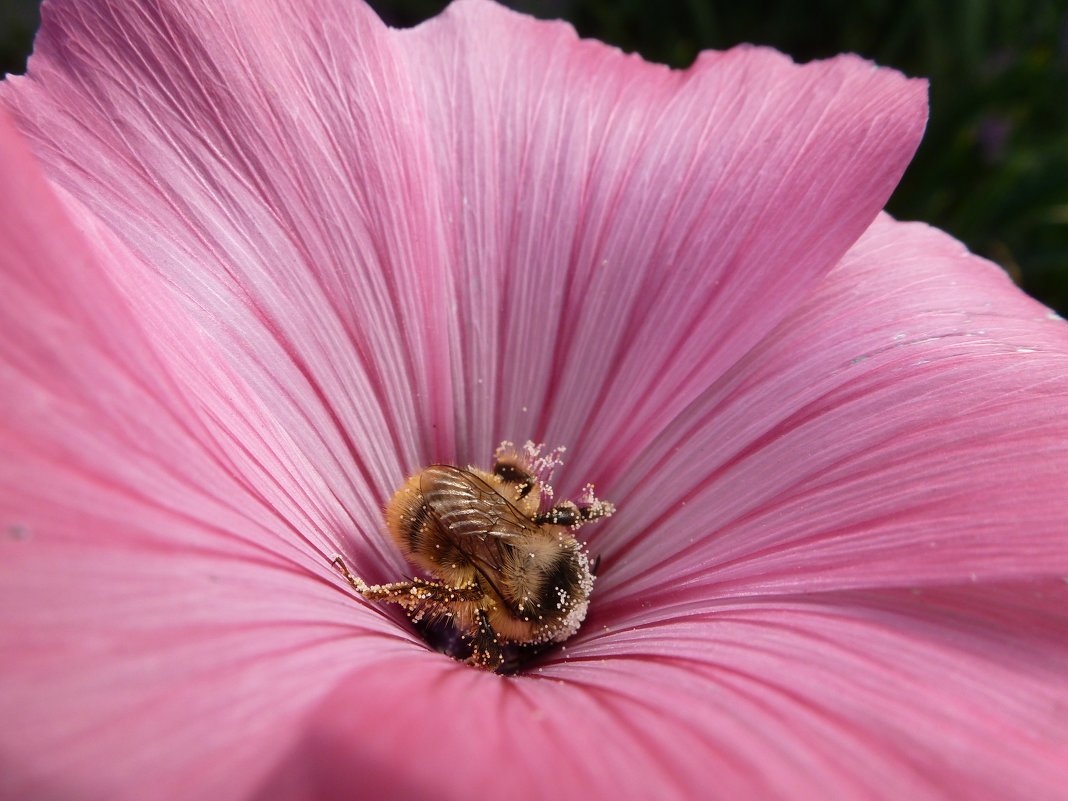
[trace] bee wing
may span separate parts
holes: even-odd
[[[500,583],[510,561],[514,563],[516,550],[525,542],[542,535],[542,530],[489,484],[473,473],[449,465],[433,465],[421,472],[419,489],[429,515],[443,537],[462,554],[464,558],[494,590],[505,604],[509,604],[509,596]]]
[[[476,543],[519,541],[532,535],[537,536],[540,532],[538,526],[524,516],[505,498],[479,477],[467,471],[449,465],[435,465],[424,469],[420,481],[420,490],[434,519],[451,541],[466,552],[483,551]]]

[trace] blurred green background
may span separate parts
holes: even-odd
[[[1068,317],[1068,0],[877,0],[741,3],[731,0],[510,0],[506,5],[540,16],[569,19],[583,36],[601,39],[659,62],[684,68],[702,48],[720,49],[746,41],[774,46],[803,62],[849,50],[913,75],[931,79],[931,118],[921,149],[890,203],[889,210],[901,219],[924,219],[956,235],[974,251],[1002,264],[1024,289]],[[37,0],[0,0],[0,70],[22,72],[37,23]],[[371,0],[371,5],[392,25],[412,25],[441,11],[447,0]]]

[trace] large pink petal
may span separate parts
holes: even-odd
[[[620,479],[605,489],[622,508],[616,517],[593,534],[594,550],[604,554],[600,598],[627,601],[609,614],[627,616],[652,602],[684,604],[739,593],[787,593],[851,587],[906,586],[1068,576],[1068,543],[1064,536],[1068,500],[1068,325],[1017,290],[1000,269],[967,253],[960,244],[927,226],[902,224],[882,217],[805,304],[675,422],[656,445],[620,467]]]
[[[78,232],[6,119],[0,123],[0,337],[0,721],[0,796],[7,798],[228,798],[258,783],[275,755],[294,738],[296,721],[323,698],[338,675],[376,654],[387,654],[401,633],[339,590],[326,558],[345,527],[314,482],[298,479],[284,437],[226,365],[226,359],[125,249],[97,227]]]
[[[650,437],[777,322],[863,231],[886,199],[918,142],[926,116],[923,85],[850,57],[801,68],[775,52],[748,48],[704,56],[686,72],[674,72],[577,37],[567,25],[524,18],[481,0],[465,0],[416,31],[387,31],[359,2],[264,3],[139,3],[112,0],[94,5],[58,2],[48,9],[28,75],[2,92],[57,180],[174,283],[215,337],[241,343],[271,367],[242,366],[298,439],[361,471],[353,481],[381,500],[408,470],[434,459],[483,460],[500,438],[546,437],[574,448],[574,484]]]
[[[26,77],[9,80],[0,92],[56,183],[111,229],[131,251],[165,279],[199,328],[225,351],[232,367],[315,466],[324,488],[356,513],[362,533],[376,537],[380,507],[409,470],[426,459],[452,457],[453,409],[449,363],[451,316],[441,223],[421,124],[389,51],[385,27],[362,4],[200,2],[154,3],[106,1],[100,3],[50,2]]]
[[[568,25],[523,18],[484,1],[461,0],[429,23],[396,36],[429,126],[445,211],[455,232],[452,259],[457,263],[456,306],[464,321],[462,362],[457,369],[461,413],[476,459],[500,437],[544,439],[571,448],[568,467],[572,483],[598,477],[604,465],[646,442],[789,311],[860,235],[886,200],[918,142],[926,116],[924,86],[850,56],[800,67],[774,51],[752,48],[703,54],[689,71],[673,71],[577,36]]]
[[[1062,679],[1068,666],[1068,587],[1060,582],[1020,589],[859,594],[729,603],[673,623],[605,633],[571,661],[510,681],[415,662],[397,671],[374,665],[356,672],[308,722],[307,732],[276,779],[265,785],[260,798],[338,796],[432,798],[691,799],[1057,799],[1068,776],[1068,691]],[[403,769],[395,769],[397,754],[404,755]]]

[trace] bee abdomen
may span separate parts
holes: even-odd
[[[473,575],[469,557],[458,549],[450,537],[446,536],[430,502],[420,488],[421,475],[417,474],[409,479],[393,498],[385,510],[389,531],[406,557],[428,571],[458,585],[470,581]]]
[[[406,556],[411,556],[421,551],[425,542],[429,511],[411,478],[395,494],[386,508],[386,515],[389,532]]]
[[[509,584],[515,609],[519,619],[531,624],[541,640],[559,640],[570,636],[584,619],[593,580],[586,555],[578,548],[564,547],[550,558],[531,558],[527,566],[520,560]]]

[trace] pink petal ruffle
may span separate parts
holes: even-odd
[[[621,512],[593,534],[592,548],[603,553],[605,575],[597,588],[602,602],[628,597],[625,618],[654,599],[694,601],[736,594],[775,594],[861,587],[895,587],[1068,575],[1064,522],[1068,517],[1068,417],[1068,328],[1061,319],[1018,291],[1000,269],[969,254],[958,242],[927,226],[897,223],[883,216],[794,314],[687,411],[659,441],[629,462],[619,483],[602,488],[605,495],[620,500]]]

